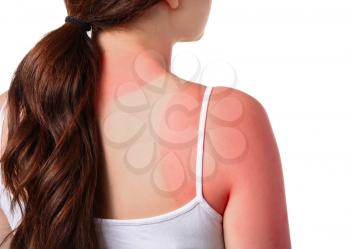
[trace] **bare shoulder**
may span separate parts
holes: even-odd
[[[262,102],[255,97],[247,93],[237,89],[219,86],[213,88],[209,109],[210,114],[208,119],[209,127],[212,131],[210,137],[213,145],[214,153],[216,156],[216,160],[222,162],[225,167],[225,175],[231,179],[227,180],[233,185],[242,180],[241,176],[245,174],[252,176],[250,172],[275,172],[280,170],[280,155],[276,139],[268,113]]]
[[[279,160],[279,154],[277,149],[277,145],[268,114],[263,104],[255,97],[247,93],[237,89],[219,86],[213,88],[208,111],[210,115],[208,121],[209,125],[208,129],[212,130],[213,135],[210,136],[217,138],[212,140],[214,144],[213,148],[217,147],[216,152],[217,158],[232,167],[227,167],[233,174],[243,169],[246,170],[252,169],[253,165],[258,166],[253,162],[260,162],[259,165],[264,161],[271,160]]]
[[[223,113],[219,113],[223,118],[225,117],[221,115],[227,115],[226,118],[227,120],[231,120],[234,118],[238,118],[237,116],[233,116],[233,114],[242,116],[247,115],[251,118],[266,118],[267,113],[262,103],[255,97],[250,94],[238,89],[227,87],[222,86],[218,86],[213,88],[212,97],[212,102],[216,103],[223,102],[228,105],[226,109],[227,111]],[[222,108],[216,108],[216,111],[222,111]],[[237,113],[238,110],[241,113]],[[233,109],[228,107],[233,107]]]
[[[222,179],[229,182],[230,188],[228,200],[224,214],[224,227],[225,249],[242,248],[256,249],[260,248],[283,249],[290,249],[290,243],[287,212],[281,161],[276,141],[266,109],[256,97],[239,90],[227,87],[214,87],[209,107],[209,120],[211,132],[210,137],[216,161],[220,163],[225,172]]]

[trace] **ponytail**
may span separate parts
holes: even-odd
[[[14,74],[7,96],[7,116],[8,134],[6,144],[0,159],[3,185],[12,194],[11,211],[18,204],[22,215],[21,222],[1,243],[0,248],[11,234],[15,234],[10,243],[10,249],[99,249],[101,245],[94,220],[94,202],[96,189],[98,185],[98,167],[102,167],[104,162],[97,118],[97,99],[102,62],[102,52],[97,43],[97,33],[130,23],[143,15],[146,10],[161,2],[161,0],[109,0],[105,1],[95,0],[89,1],[65,0],[67,11],[74,16],[80,16],[93,26],[92,39],[84,32],[91,27],[72,18],[66,19],[67,23],[49,33],[32,48],[19,64]]]
[[[93,220],[94,200],[99,162],[101,153],[98,149],[100,141],[96,116],[95,102],[98,91],[97,85],[100,73],[101,53],[94,39],[90,39],[86,32],[77,25],[68,22],[59,28],[50,32],[32,48],[20,63],[14,74],[8,93],[8,137],[5,150],[1,158],[1,172],[3,176],[4,186],[12,192],[11,209],[22,201],[25,207],[21,207],[22,218],[21,223],[1,242],[0,247],[5,242],[10,234],[14,233],[9,249],[37,249],[41,248],[54,249],[95,249],[99,248]]]

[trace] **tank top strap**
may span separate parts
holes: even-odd
[[[203,159],[204,157],[203,155],[204,147],[205,132],[206,122],[207,112],[209,101],[213,86],[206,86],[202,100],[199,121],[197,141],[196,165],[196,197],[200,199],[198,200],[203,200],[202,185]]]

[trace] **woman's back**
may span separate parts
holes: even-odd
[[[184,83],[181,88],[172,90],[167,93],[149,94],[147,87],[141,89],[142,93],[135,94],[139,98],[144,97],[148,106],[143,102],[139,110],[135,108],[131,111],[118,100],[118,104],[113,103],[114,108],[101,122],[106,160],[106,167],[98,194],[102,201],[99,209],[102,214],[96,220],[96,224],[101,227],[102,235],[108,248],[163,248],[166,241],[172,241],[168,248],[224,248],[224,242],[222,224],[222,211],[217,211],[207,200],[207,196],[203,199],[201,175],[202,162],[204,139],[202,131],[205,129],[207,109],[212,88],[194,84]],[[224,184],[217,184],[217,188],[210,186],[209,196],[219,210],[221,204],[224,209],[227,193],[222,193],[229,187]],[[205,183],[214,182],[216,178],[220,175],[217,169],[212,170],[215,165],[207,165],[206,173],[210,172],[206,177]],[[126,94],[124,100],[130,96]],[[153,96],[153,101],[148,95]]]
[[[172,248],[224,248],[224,242],[222,222],[223,211],[226,205],[229,187],[212,153],[209,153],[206,128],[212,87],[207,87],[203,85],[182,82],[179,89],[174,89],[168,92],[160,92],[156,95],[149,94],[145,88],[140,88],[138,93],[130,92],[120,97],[114,96],[115,102],[111,103],[105,102],[104,110],[108,110],[106,115],[99,115],[105,158],[105,167],[100,167],[99,178],[100,184],[96,193],[96,204],[97,210],[95,218],[105,248],[159,248],[163,248],[162,242],[172,240]],[[6,212],[12,228],[22,219],[18,211],[13,218],[9,211],[9,199],[2,198],[3,202],[2,207]],[[134,95],[147,101],[137,106],[133,105],[131,110],[127,104]],[[1,122],[4,122],[6,101],[1,112]]]
[[[20,227],[14,235],[12,248],[17,249],[25,247],[59,249],[65,248],[84,249],[97,249],[99,240],[102,248],[135,249],[139,248],[214,249],[222,248],[233,249],[289,249],[288,226],[280,160],[275,140],[265,110],[256,99],[240,91],[225,87],[208,87],[183,80],[170,73],[172,48],[177,41],[197,41],[203,34],[211,4],[210,0],[163,1],[155,0],[74,2],[67,0],[68,23],[48,34],[32,49],[18,67],[8,94],[8,110],[6,101],[2,102],[4,122],[2,168],[4,183],[30,206],[22,218],[17,209],[12,217],[9,208],[10,197],[3,186],[0,204],[12,228]],[[84,31],[93,30],[91,38]]]
[[[148,84],[127,93],[122,93],[122,85],[111,100],[107,101],[99,118],[105,156],[105,166],[101,171],[100,183],[97,198],[101,200],[98,210],[98,217],[113,219],[121,219],[140,218],[163,214],[180,207],[192,200],[195,195],[195,172],[200,111],[203,104],[209,104],[209,99],[203,97],[207,88],[203,85],[185,82],[177,82],[178,84],[168,82],[167,88],[154,90]],[[220,181],[221,171],[216,165],[212,153],[203,153],[207,156],[204,171],[206,177],[205,184],[205,196],[217,211],[222,215],[226,204],[229,185]],[[125,89],[132,89],[132,85],[127,85]],[[210,148],[205,145],[205,149],[209,152]]]
[[[279,160],[274,139],[263,108],[256,99],[238,90],[224,87],[208,87],[200,84],[178,81],[175,88],[166,93],[152,92],[146,86],[135,92],[130,91],[133,87],[128,86],[121,98],[117,94],[108,101],[107,97],[102,100],[98,113],[105,157],[105,166],[100,168],[96,197],[95,223],[106,248],[139,248],[156,248],[172,238],[170,248],[229,248],[234,231],[251,234],[261,234],[263,229],[256,227],[250,232],[241,229],[243,221],[249,227],[256,222],[250,219],[258,219],[259,212],[262,217],[271,212],[276,214],[276,223],[266,222],[262,227],[273,230],[284,226],[285,214],[277,211],[284,206],[274,206],[273,199],[281,198],[279,189],[284,186],[279,182],[268,182],[270,177],[280,180]],[[9,199],[2,198],[3,208],[13,229],[20,220],[19,212],[9,214]],[[2,140],[6,142],[7,130],[6,124],[3,128]],[[275,235],[275,243],[289,243]],[[135,104],[135,96],[146,101]],[[271,191],[273,187],[279,194],[274,195]],[[1,98],[5,105],[6,92]],[[261,196],[266,196],[266,200],[261,203]],[[255,201],[257,208],[250,209]],[[183,247],[187,243],[194,246]],[[272,203],[264,202],[271,198]]]

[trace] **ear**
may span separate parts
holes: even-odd
[[[164,0],[169,6],[169,7],[173,9],[177,9],[179,6],[179,0]]]

